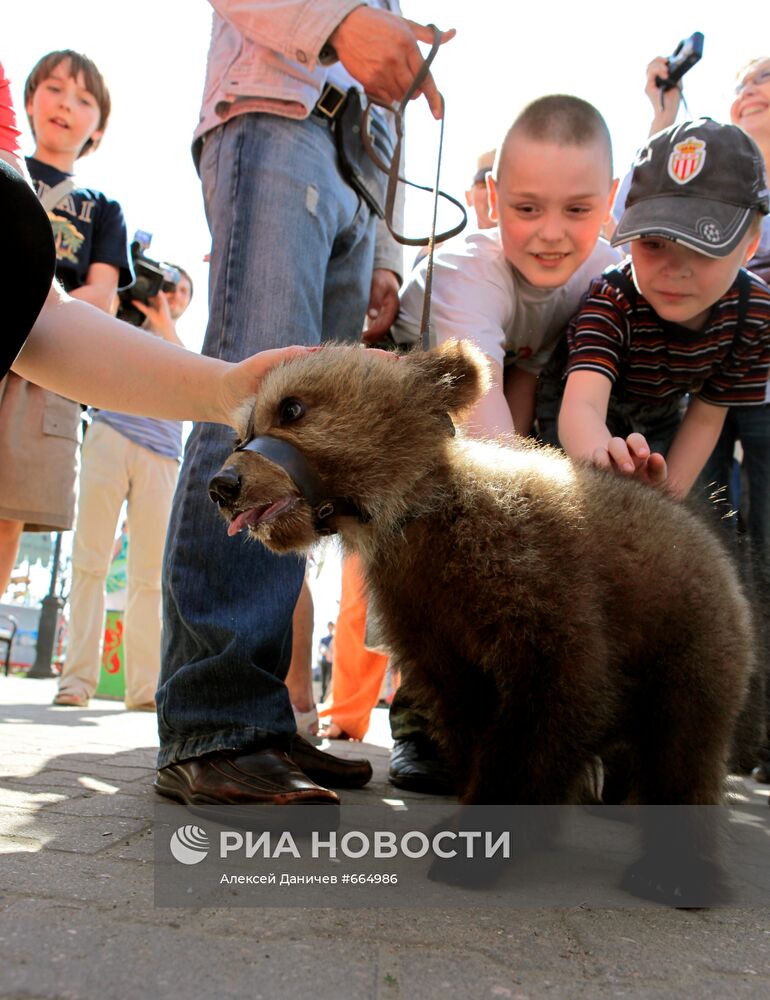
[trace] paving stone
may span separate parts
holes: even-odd
[[[6,844],[18,836],[26,841],[34,840],[47,849],[78,854],[96,854],[119,840],[148,827],[152,821],[151,816],[79,816],[63,815],[57,812],[39,810],[32,814],[18,815],[5,822],[4,840]]]
[[[156,799],[151,786],[155,759],[153,720],[108,704],[72,714],[50,709],[55,684],[8,677],[0,719],[17,719],[0,727],[0,854],[0,1000],[143,1000],[156,994],[167,1000],[196,1000],[200,997],[335,1000],[448,1000],[474,998],[582,1000],[678,1000],[770,997],[770,923],[767,909],[725,909],[692,913],[636,905],[607,882],[614,908],[585,906],[581,887],[609,879],[622,859],[628,832],[598,825],[593,851],[564,855],[564,877],[535,856],[509,877],[526,885],[531,904],[569,896],[570,906],[369,909],[235,908],[178,909],[155,907],[152,823]],[[388,735],[379,746],[335,742],[329,749],[343,757],[369,756],[376,775],[368,788],[342,796],[348,803],[399,802],[414,807],[423,797],[401,792],[387,784]],[[741,849],[770,843],[766,788],[744,778],[732,785],[746,826],[739,837]],[[763,887],[767,874],[762,864],[746,854],[741,875]],[[376,731],[387,735],[386,712],[378,710]]]
[[[19,994],[79,998],[99,997],[105,1000],[146,1000],[148,995],[162,996],[166,1000],[189,1000],[196,997],[253,998],[301,997],[307,994],[310,981],[314,982],[313,997],[370,997],[376,979],[378,946],[320,939],[310,926],[302,941],[262,940],[259,927],[253,925],[240,935],[212,938],[202,921],[170,922],[163,925],[122,922],[118,913],[114,921],[106,924],[103,912],[46,901],[26,901],[9,906],[3,918],[2,951],[4,956],[3,989],[6,995]],[[40,927],[47,928],[41,940]]]

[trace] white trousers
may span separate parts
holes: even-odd
[[[112,556],[118,519],[123,502],[127,499],[128,525],[127,601],[123,634],[126,683],[125,701],[128,707],[153,703],[160,667],[161,607],[161,570],[168,519],[178,471],[178,463],[140,446],[102,422],[96,422],[88,429],[83,446],[77,516],[73,545],[69,635],[66,660],[59,683],[59,691],[91,697],[98,684],[105,619],[105,583]]]

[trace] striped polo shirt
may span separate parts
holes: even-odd
[[[567,371],[590,370],[606,375],[613,384],[613,391],[626,397],[649,401],[662,400],[690,393],[709,403],[725,406],[760,404],[764,402],[770,364],[770,288],[760,279],[744,270],[726,293],[714,305],[705,329],[694,331],[660,318],[640,292],[633,301],[620,289],[601,276],[593,281],[567,332],[569,354]],[[750,282],[743,323],[738,323],[741,274]],[[632,282],[630,258],[615,268]]]

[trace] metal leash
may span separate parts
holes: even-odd
[[[397,110],[389,106],[370,101],[362,115],[361,136],[367,153],[378,168],[388,176],[384,220],[393,238],[404,246],[428,246],[423,307],[420,325],[420,339],[424,348],[429,347],[430,307],[435,245],[460,233],[467,225],[467,213],[462,203],[439,188],[442,152],[443,148],[445,103],[443,96],[439,94],[442,112],[437,157],[435,182],[433,188],[412,182],[399,174],[399,168],[403,135],[403,121],[406,108],[428,74],[432,62],[441,44],[441,33],[437,26],[430,24],[435,36],[431,48]],[[432,191],[433,199],[431,233],[426,237],[408,237],[396,231],[393,225],[393,219],[398,181],[404,184],[423,191]],[[370,138],[368,117],[373,106],[383,107],[392,112],[395,118],[396,142],[390,164],[385,164],[377,152]],[[436,229],[439,196],[445,199],[459,208],[462,218],[460,223],[437,236]]]

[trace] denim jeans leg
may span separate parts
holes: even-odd
[[[754,689],[757,695],[764,694],[764,710],[763,717],[764,745],[758,759],[766,763],[770,761],[770,503],[770,405],[735,408],[739,440],[743,449],[743,462],[748,490],[748,509],[745,517],[754,604],[759,620],[761,640],[758,654],[762,684],[756,682]]]
[[[266,348],[319,342],[324,334],[326,275],[332,270],[348,276],[348,294],[338,307],[345,320],[343,337],[361,329],[368,296],[368,268],[372,253],[373,221],[352,190],[340,181],[333,141],[327,125],[315,118],[300,122],[259,113],[237,116],[207,136],[199,165],[212,241],[209,322],[203,348],[204,354],[235,361]],[[275,555],[240,535],[228,539],[224,522],[207,496],[207,483],[232,448],[233,432],[211,424],[197,424],[189,437],[170,521],[164,564],[164,627],[161,681],[157,697],[160,741],[159,766],[219,749],[283,743],[296,729],[284,680],[291,652],[291,618],[305,569],[302,558]]]
[[[754,583],[758,590],[758,598],[765,603],[770,597],[770,405],[735,408],[738,436],[743,448],[743,461],[748,487],[748,509],[746,519],[753,572]]]

